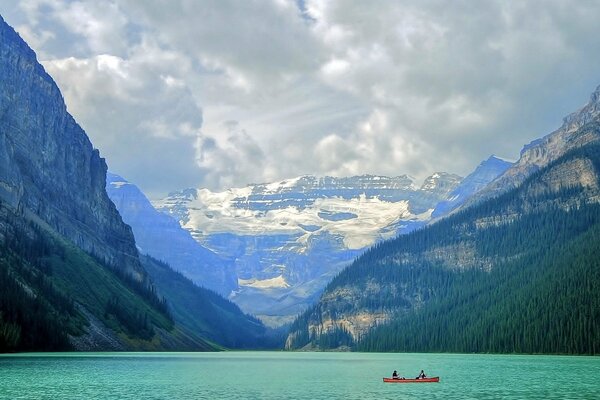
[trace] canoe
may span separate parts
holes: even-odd
[[[439,382],[439,377],[430,377],[432,378],[412,379],[401,379],[387,378],[383,378],[383,382],[386,383],[428,383]]]

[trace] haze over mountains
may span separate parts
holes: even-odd
[[[197,243],[188,232],[181,228],[176,220],[154,209],[150,202],[138,188],[121,177],[107,172],[106,187],[107,194],[116,206],[124,221],[133,228],[134,233],[139,251],[144,254],[148,254],[167,263],[193,281],[226,296],[237,287],[237,283],[232,263],[220,257]]]

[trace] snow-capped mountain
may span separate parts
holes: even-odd
[[[376,241],[412,227],[416,223],[428,220],[433,207],[458,185],[462,178],[455,175],[444,173],[437,173],[426,179],[421,187],[416,186],[412,178],[403,176],[393,178],[369,175],[346,178],[303,176],[274,183],[250,185],[243,188],[235,188],[222,192],[212,192],[207,189],[190,189],[172,193],[166,198],[155,203],[156,208],[173,216],[200,242],[204,242],[209,235],[228,233],[243,235],[300,235],[298,243],[303,245],[309,237],[327,232],[340,237],[348,249],[359,249],[371,245]]]
[[[368,175],[345,178],[304,176],[266,184],[253,184],[243,188],[234,188],[221,192],[213,192],[207,189],[189,189],[172,193],[166,198],[154,203],[157,209],[175,218],[201,245],[234,262],[239,286],[229,297],[246,311],[257,315],[267,323],[276,325],[289,320],[313,301],[329,280],[363,250],[377,242],[412,230],[428,222],[437,204],[448,198],[461,182],[461,176],[440,172],[432,175],[420,186],[409,176],[388,177]]]

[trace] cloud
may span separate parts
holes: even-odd
[[[163,54],[148,64],[146,54],[159,51],[151,48],[139,49],[140,57],[134,55],[126,60],[112,55],[100,55],[86,59],[68,58],[43,62],[45,67],[61,86],[70,112],[75,115],[90,137],[95,146],[102,150],[102,155],[106,157],[111,170],[131,177],[151,195],[164,192],[164,182],[170,182],[177,187],[187,187],[197,185],[202,179],[201,170],[195,166],[196,159],[195,144],[200,134],[202,123],[202,110],[187,87],[171,74],[185,68],[185,61],[178,60],[176,55]]]
[[[299,11],[294,2],[284,1],[236,1],[232,0],[172,1],[166,6],[162,0],[149,0],[142,2],[135,0],[123,0],[123,7],[149,27],[160,40],[173,46],[200,61],[205,68],[226,75],[234,86],[241,90],[252,93],[277,89],[296,74],[303,74],[317,68],[322,57],[318,40],[300,17]]]
[[[3,5],[10,0],[1,0],[0,5],[2,12],[8,11],[9,16],[24,23],[13,24],[28,42],[32,46],[45,58],[58,58],[72,56],[83,58],[99,54],[108,53],[115,55],[124,56],[132,44],[139,39],[135,33],[136,25],[131,22],[122,11],[117,1],[111,0],[99,2],[84,0],[22,0],[18,2],[18,6]]]
[[[73,33],[81,36],[86,39],[86,43],[91,53],[96,54],[100,54],[108,52],[121,55],[126,53],[130,42],[130,38],[126,32],[128,21],[115,2],[110,1],[94,2],[79,2],[75,1],[57,7],[54,13],[56,18],[65,28]]]
[[[387,116],[391,123],[376,129],[380,140],[392,146],[397,141],[414,149],[401,157],[386,156],[398,171],[423,176],[422,168],[466,173],[489,152],[515,156],[522,145],[556,127],[563,115],[580,106],[600,79],[593,66],[598,62],[600,46],[592,16],[600,10],[600,2],[565,6],[561,1],[516,3],[496,1],[474,4],[470,2],[411,1],[405,2],[379,1],[355,4],[335,0],[326,2],[306,0],[305,7],[315,21],[314,29],[322,38],[330,57],[320,70],[323,81],[354,96],[365,98],[372,108]],[[374,156],[386,161],[385,146]],[[355,134],[356,146],[363,139]]]
[[[225,131],[218,139],[204,136],[199,138],[196,144],[197,154],[197,163],[206,173],[204,180],[208,187],[234,187],[239,181],[250,182],[256,175],[256,171],[262,171],[266,157],[262,149],[252,137],[243,129],[239,125],[237,121],[227,121],[222,124]]]
[[[342,175],[369,173],[393,175],[408,174],[421,178],[440,169],[465,175],[491,153],[516,158],[521,146],[559,126],[561,117],[581,106],[599,82],[600,37],[597,33],[598,2],[565,3],[561,1],[503,2],[446,2],[441,0],[349,2],[340,0],[193,1],[127,0],[21,0],[17,8],[0,0],[2,14],[30,41],[65,94],[68,106],[113,168],[147,190],[157,194],[187,186],[227,187],[312,173]]]

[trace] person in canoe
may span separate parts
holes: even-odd
[[[396,370],[395,369],[392,375],[392,379],[407,379],[398,375]]]
[[[421,372],[419,374],[416,378],[417,379],[422,379],[426,378],[426,375],[422,369]]]

